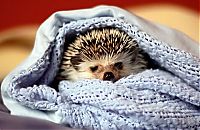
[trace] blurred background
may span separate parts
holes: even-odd
[[[194,40],[199,42],[199,30],[200,12],[199,10],[200,0],[122,0],[83,0],[61,0],[57,1],[43,0],[1,0],[0,9],[0,48],[0,60],[1,58],[0,67],[0,81],[13,69],[28,56],[32,49],[34,42],[36,32],[39,25],[53,13],[57,11],[64,10],[72,10],[77,9],[88,8],[93,7],[97,5],[112,5],[120,7],[125,9],[133,13],[149,20],[155,22],[174,28],[186,34]]]

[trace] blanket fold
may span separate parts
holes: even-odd
[[[88,129],[99,129],[103,130],[118,129],[181,129],[200,128],[200,113],[199,109],[200,105],[200,60],[199,58],[184,50],[173,47],[161,39],[155,37],[144,29],[131,20],[131,18],[138,20],[132,15],[119,8],[106,6],[107,11],[103,10],[104,6],[90,9],[68,12],[62,12],[54,14],[46,21],[42,24],[38,31],[34,48],[32,53],[28,59],[18,68],[5,79],[2,88],[4,103],[9,105],[9,100],[14,100],[16,103],[26,107],[25,109],[46,112],[51,121],[68,125],[72,127]],[[95,80],[84,80],[73,82],[64,80],[60,82],[58,91],[52,88],[51,84],[57,74],[62,56],[64,46],[70,38],[89,30],[102,27],[113,27],[124,31],[130,36],[136,39],[140,47],[149,55],[153,62],[155,62],[162,67],[155,70],[150,69],[136,75],[132,75],[123,78],[114,83],[106,81]],[[88,12],[92,13],[86,17],[82,17],[81,14]],[[97,9],[97,12],[92,12]]]

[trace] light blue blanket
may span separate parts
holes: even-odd
[[[24,106],[47,113],[53,113],[60,118],[59,123],[68,125],[75,128],[93,129],[98,130],[122,129],[126,130],[139,129],[183,129],[200,128],[200,60],[196,57],[185,51],[172,47],[149,34],[136,25],[130,22],[124,17],[114,17],[108,13],[103,15],[98,15],[95,17],[84,19],[73,20],[70,22],[61,21],[62,25],[53,33],[51,42],[45,45],[41,42],[36,44],[32,53],[36,57],[31,59],[26,60],[25,63],[33,60],[30,64],[17,69],[17,73],[12,73],[6,81],[8,85],[6,89],[8,96]],[[136,75],[132,75],[125,77],[114,83],[106,81],[95,80],[84,80],[75,82],[63,81],[59,82],[59,93],[50,87],[51,83],[56,75],[63,51],[63,46],[68,37],[74,36],[89,29],[104,27],[108,26],[115,27],[124,31],[132,37],[137,39],[139,46],[151,57],[153,61],[158,63],[165,70],[147,70]],[[36,37],[36,42],[39,38],[41,37]],[[41,55],[37,56],[38,52]],[[47,29],[46,31],[52,31]]]

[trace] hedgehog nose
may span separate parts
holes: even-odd
[[[105,72],[103,77],[103,81],[104,80],[114,81],[115,77],[113,73],[111,72]]]

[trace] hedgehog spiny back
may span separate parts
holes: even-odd
[[[66,51],[64,57],[62,58],[67,59],[69,59],[74,56],[82,54],[80,55],[82,55],[81,59],[91,60],[95,59],[97,60],[105,56],[113,57],[113,56],[123,52],[128,52],[130,53],[135,50],[131,50],[131,49],[133,46],[137,47],[137,44],[135,40],[129,36],[124,32],[117,29],[102,28],[100,29],[95,29],[91,31],[88,31],[85,35],[81,35],[71,44],[70,45]]]

